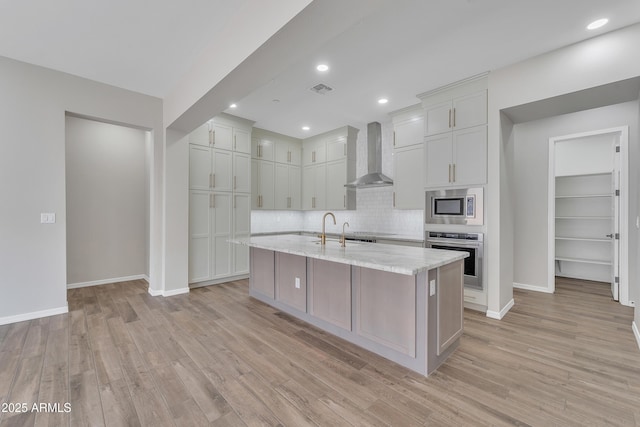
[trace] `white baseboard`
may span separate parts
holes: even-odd
[[[636,322],[634,320],[632,323],[632,329],[634,333],[639,349],[640,347],[640,331]]]
[[[26,313],[12,316],[0,317],[0,325],[20,322],[40,318],[52,316],[62,314],[68,313],[68,305],[64,305],[66,306],[34,312]]]
[[[153,289],[149,287],[148,289],[148,293],[152,296],[161,296],[168,297],[183,294],[189,293],[190,291],[189,287],[168,291],[158,290]]]
[[[488,310],[487,309],[486,315],[487,317],[499,320],[501,320],[514,305],[514,301],[512,298],[499,312]]]
[[[92,281],[75,283],[67,285],[67,289],[72,289],[86,287],[108,284],[125,282],[128,281],[144,279],[148,282],[149,280],[146,275],[134,275],[132,276],[121,277]]]
[[[173,290],[167,291],[163,291],[163,295],[164,297],[168,297],[177,295],[189,293],[190,292],[190,288],[188,287],[184,287],[186,288],[181,288]]]
[[[514,282],[513,285],[514,288],[533,291],[547,293],[552,294],[553,292],[551,291],[546,287],[537,286],[533,285],[518,283]]]

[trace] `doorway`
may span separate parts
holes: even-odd
[[[628,126],[612,128],[549,138],[549,167],[548,240],[549,244],[548,291],[554,293],[556,276],[560,277],[605,282],[610,283],[612,299],[629,306],[628,273],[628,237],[627,229],[628,181]]]

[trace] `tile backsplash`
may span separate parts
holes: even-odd
[[[393,197],[393,187],[387,187],[365,188],[357,190],[356,201],[357,210],[335,211],[337,226],[328,219],[326,228],[326,232],[337,233],[342,232],[342,225],[346,220],[350,225],[347,230],[397,234],[420,239],[423,239],[423,210],[401,210],[393,209],[392,203]],[[320,230],[322,218],[324,211],[251,211],[251,233],[279,232],[300,230],[316,232]],[[383,173],[393,178],[393,163],[392,152],[393,130],[392,123],[382,123],[382,131]],[[367,171],[367,128],[365,123],[355,127],[360,129],[357,140],[357,176],[364,175]]]

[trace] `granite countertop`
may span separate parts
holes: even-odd
[[[235,239],[230,242],[257,248],[292,254],[334,262],[407,275],[415,275],[421,272],[442,266],[469,256],[466,252],[431,249],[360,242],[352,242],[348,241],[344,249],[337,240],[328,240],[325,246],[320,245],[317,237],[294,235],[285,235],[256,236],[244,239]]]

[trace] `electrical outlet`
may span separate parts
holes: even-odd
[[[436,293],[436,281],[434,280],[430,280],[429,285],[429,296],[434,296]]]
[[[297,276],[295,279],[295,287],[296,289],[300,289],[301,285],[299,276],[298,278]]]

